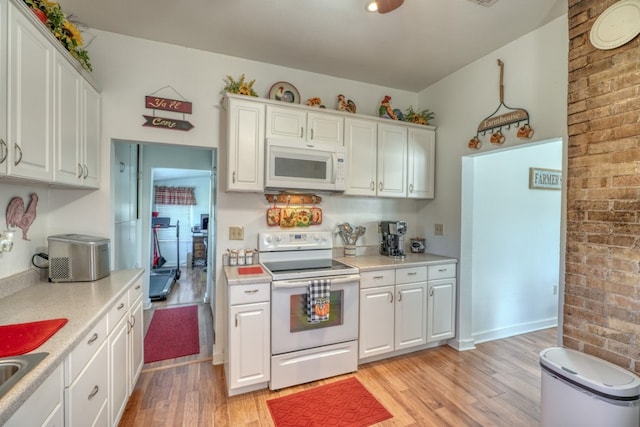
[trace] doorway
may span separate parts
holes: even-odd
[[[200,360],[211,357],[213,344],[212,304],[209,300],[215,293],[215,260],[216,176],[216,150],[198,147],[176,146],[167,144],[139,143],[135,141],[114,140],[112,146],[112,195],[114,214],[114,269],[143,267],[146,271],[143,276],[145,319],[145,334],[155,310],[184,305],[197,304],[200,336],[200,353],[177,361]],[[150,273],[153,265],[153,241],[152,214],[156,209],[161,210],[157,216],[164,215],[170,219],[169,224],[176,225],[180,221],[179,238],[176,234],[176,228],[166,228],[167,235],[159,235],[161,250],[167,266],[180,268],[181,272],[179,280],[165,300],[152,302],[149,296]],[[154,201],[154,189],[155,185],[196,187],[196,200],[201,199],[196,206],[190,206],[185,212],[172,205],[161,208]],[[206,235],[199,233],[207,246],[205,258],[192,266],[193,238],[202,226],[201,219],[205,213],[208,217]],[[171,363],[171,361],[159,361],[152,365]]]
[[[562,287],[561,279],[562,191],[529,188],[529,168],[562,170],[563,144],[561,138],[527,145],[476,154],[462,158],[462,193],[460,293],[459,297],[461,338],[469,343],[478,343],[557,326]]]

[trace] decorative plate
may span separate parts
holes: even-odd
[[[590,31],[590,40],[593,46],[598,49],[605,50],[616,48],[625,44],[635,38],[640,32],[640,0],[621,0],[611,6],[607,9],[597,18]]]
[[[273,84],[269,91],[269,98],[280,101],[299,104],[300,102],[300,95],[297,89],[291,84],[287,82],[281,81]]]

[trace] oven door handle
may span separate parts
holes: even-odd
[[[311,279],[309,280],[288,280],[276,281],[272,282],[272,288],[294,288],[307,287]],[[352,282],[359,282],[361,276],[357,275],[350,275],[346,276],[327,277],[326,279],[330,280],[332,285],[335,284],[337,285]]]

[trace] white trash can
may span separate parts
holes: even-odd
[[[540,364],[542,369],[541,392],[541,426],[546,427],[640,427],[640,378],[633,373],[611,363],[574,350],[554,347],[540,352]]]

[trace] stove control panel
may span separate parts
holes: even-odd
[[[310,250],[325,249],[333,249],[332,234],[330,231],[279,231],[273,232],[259,233],[258,238],[258,249],[260,252],[271,251]]]

